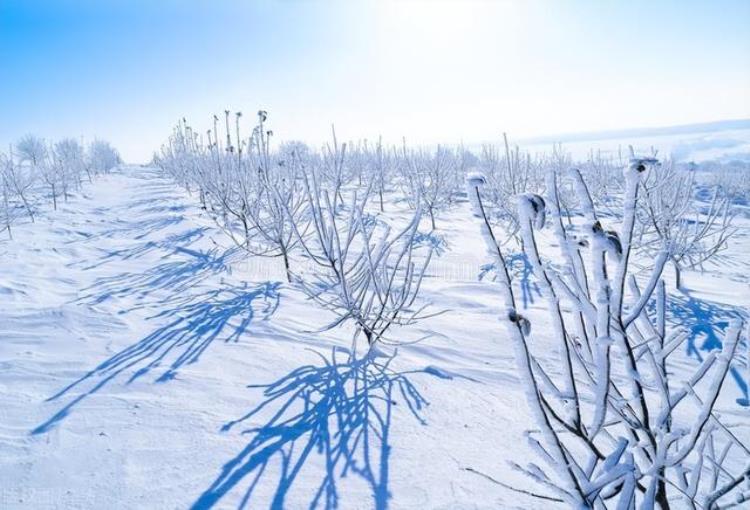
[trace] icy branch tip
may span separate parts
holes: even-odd
[[[534,222],[537,229],[543,228],[545,222],[546,212],[546,202],[540,195],[532,193],[525,193],[518,196],[518,208],[520,216],[533,222]]]
[[[481,187],[486,184],[486,178],[482,173],[478,172],[469,172],[466,177],[466,181],[467,185],[474,187]]]

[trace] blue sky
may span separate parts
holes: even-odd
[[[654,126],[750,117],[750,1],[458,0],[263,0],[259,1],[135,0],[0,0],[0,143],[6,145],[29,131],[51,139],[66,136],[102,137],[112,141],[130,161],[146,160],[162,143],[177,119],[185,115],[194,126],[207,129],[212,114],[228,108],[250,113],[266,108],[278,138],[320,142],[328,136],[331,122],[343,138],[378,137],[395,140],[403,136],[416,143],[491,140],[504,131],[516,137],[643,126]]]

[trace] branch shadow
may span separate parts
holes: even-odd
[[[76,389],[84,387],[79,393],[54,415],[31,431],[33,435],[45,433],[67,416],[73,408],[121,375],[128,377],[125,384],[129,384],[159,368],[166,367],[155,381],[160,383],[175,379],[181,367],[197,362],[211,343],[220,338],[227,342],[237,342],[258,314],[261,320],[268,320],[278,308],[280,282],[266,282],[252,288],[247,285],[230,287],[172,300],[173,307],[147,319],[166,318],[170,321],[137,342],[111,357],[46,400],[55,401],[71,393]]]
[[[444,235],[440,235],[433,232],[416,232],[412,242],[412,245],[416,248],[426,247],[432,250],[435,255],[442,256],[449,247],[449,245]]]
[[[686,290],[670,296],[667,303],[668,313],[668,318],[674,325],[684,328],[688,333],[686,344],[687,354],[699,362],[703,361],[705,353],[722,348],[722,338],[732,319],[743,316],[742,312],[737,308],[730,305],[720,304],[695,297]],[[736,400],[738,404],[744,407],[750,406],[750,399],[748,383],[745,379],[740,368],[732,365],[730,372],[732,379],[743,396]],[[740,340],[742,345],[748,340]]]
[[[128,260],[141,257],[158,250],[164,250],[173,252],[182,247],[186,247],[191,245],[203,237],[208,229],[207,227],[197,227],[181,232],[164,237],[161,241],[147,241],[128,248],[113,250],[102,250],[103,254],[95,263],[86,265],[81,269],[88,270],[95,269],[115,260]],[[75,266],[81,264],[80,262],[75,262],[70,265]]]
[[[540,288],[534,278],[533,272],[533,268],[529,262],[527,256],[521,252],[507,254],[506,263],[515,287],[515,282],[518,281],[518,286],[521,291],[521,295],[524,309],[535,303],[535,296],[540,297],[542,296]],[[489,274],[497,269],[495,262],[482,265],[478,279],[481,281]]]
[[[148,236],[161,231],[165,229],[182,223],[185,219],[184,215],[173,215],[157,216],[136,221],[131,221],[119,219],[114,222],[114,226],[98,233],[88,239],[109,238],[124,237],[136,240],[141,240]]]
[[[245,415],[224,425],[221,430],[225,432],[249,420],[260,421],[262,425],[245,429],[242,434],[253,434],[252,439],[236,456],[224,465],[216,479],[193,503],[192,509],[205,509],[215,507],[223,497],[249,476],[250,484],[243,494],[239,508],[257,508],[249,502],[261,482],[274,483],[276,488],[269,508],[282,509],[287,507],[286,498],[303,468],[316,469],[308,462],[318,460],[323,464],[313,484],[308,508],[337,508],[339,503],[338,478],[357,476],[370,487],[374,509],[387,509],[391,494],[389,490],[389,461],[392,448],[389,441],[393,407],[402,402],[420,424],[427,425],[420,413],[428,403],[410,379],[410,374],[423,373],[435,376],[434,371],[424,370],[398,372],[390,367],[395,355],[378,358],[371,356],[356,360],[348,351],[334,348],[328,358],[317,352],[321,363],[301,366],[271,384],[248,386],[252,388],[263,388],[263,400]],[[269,466],[279,465],[278,473]],[[310,459],[314,452],[319,459]],[[310,483],[311,475],[304,482]]]

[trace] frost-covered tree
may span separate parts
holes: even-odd
[[[296,143],[282,145],[275,153],[271,148],[272,132],[266,128],[267,112],[259,111],[257,124],[248,138],[242,138],[240,123],[241,115],[238,111],[234,116],[234,126],[230,125],[231,112],[225,111],[224,133],[219,132],[219,117],[214,115],[214,127],[206,133],[207,144],[183,121],[178,124],[169,140],[155,159],[155,163],[179,182],[189,191],[197,189],[201,203],[220,227],[237,245],[251,254],[260,256],[281,257],[288,277],[291,282],[291,255],[298,242],[298,237],[293,230],[291,221],[298,221],[304,210],[301,172],[313,159],[305,145]]]
[[[11,182],[10,175],[12,175],[14,164],[11,158],[0,152],[0,231],[3,230],[7,231],[8,237],[12,240],[12,225],[17,217],[17,214],[12,200],[14,192],[13,186]]]
[[[518,146],[511,148],[506,135],[504,133],[502,146],[487,144],[483,145],[477,164],[485,180],[485,204],[493,224],[500,226],[506,234],[505,239],[522,242],[519,232],[519,226],[515,201],[515,196],[524,192],[541,192],[543,188],[542,163],[527,153],[523,153]]]
[[[3,155],[4,163],[0,164],[3,177],[9,196],[15,196],[21,203],[32,223],[35,221],[32,193],[35,182],[35,177],[32,169],[19,164],[14,161],[14,154],[12,146],[8,155]]]
[[[80,188],[83,174],[86,166],[84,154],[84,150],[80,143],[74,138],[65,138],[54,144],[51,154],[53,171],[57,174],[57,179],[60,184],[62,195],[66,202],[69,197],[72,188]]]
[[[45,162],[48,155],[48,148],[44,140],[34,135],[26,135],[16,143],[16,150],[21,163],[28,162],[34,169]]]
[[[100,174],[107,173],[122,162],[118,152],[110,143],[103,140],[95,139],[89,145],[86,157],[86,170],[91,181],[91,174]]]
[[[57,201],[62,185],[62,179],[60,161],[55,159],[51,154],[49,157],[35,167],[38,171],[42,181],[48,187],[54,210],[57,210]]]
[[[721,193],[729,197],[733,202],[744,203],[750,202],[750,162],[738,160],[724,163],[718,162],[702,163],[696,171],[700,171],[704,174],[701,184],[719,188]]]
[[[265,112],[260,112],[259,123],[251,140],[250,162],[250,168],[256,169],[257,182],[255,186],[246,186],[244,190],[253,190],[254,196],[244,195],[242,212],[247,218],[248,229],[246,237],[246,244],[255,254],[279,256],[283,262],[288,281],[292,282],[292,272],[290,264],[291,255],[303,235],[297,235],[300,231],[295,232],[294,225],[302,222],[301,218],[305,212],[305,205],[301,176],[309,156],[302,145],[285,145],[280,153],[273,157],[269,148],[271,132],[264,130]]]
[[[682,269],[700,267],[726,247],[727,241],[733,232],[733,212],[730,195],[717,186],[712,189],[698,186],[694,169],[679,167],[669,160],[660,170],[644,177],[641,183],[642,198],[639,202],[637,234],[639,238],[639,252],[652,258],[665,249],[674,269],[676,287],[682,287]],[[699,191],[707,195],[707,200],[699,200]]]
[[[374,183],[374,187],[378,195],[378,201],[380,212],[385,212],[384,199],[384,195],[390,183],[393,173],[393,156],[391,152],[383,146],[382,137],[380,137],[373,151],[368,154],[368,160],[370,165],[369,174]]]
[[[49,196],[56,211],[59,196],[67,200],[73,189],[81,189],[84,173],[88,174],[90,181],[93,174],[99,173],[105,166],[109,168],[120,161],[117,151],[107,142],[98,140],[91,144],[88,153],[75,138],[65,138],[57,142],[49,143],[34,135],[25,135],[15,145],[11,145],[9,154],[2,156],[3,161],[0,167],[0,175],[5,193],[1,198],[12,212],[13,220],[26,215],[33,223],[42,198]],[[10,226],[6,220],[6,229]],[[6,215],[5,220],[11,219]]]
[[[328,189],[316,171],[313,169],[304,173],[305,197],[308,205],[309,236],[302,232],[308,225],[293,221],[300,242],[305,252],[315,263],[319,270],[299,280],[308,295],[321,305],[335,314],[336,318],[327,328],[327,330],[348,321],[356,325],[355,342],[360,334],[364,336],[369,347],[393,341],[387,334],[395,326],[410,325],[424,317],[425,306],[415,306],[424,274],[430,259],[430,253],[418,256],[414,241],[420,221],[420,210],[416,210],[409,224],[400,230],[394,230],[386,223],[367,211],[373,188],[373,182],[365,189],[352,191],[347,202],[337,204],[334,198],[335,190]],[[344,162],[343,147],[329,155],[332,161]]]
[[[405,144],[402,155],[403,161],[401,167],[403,180],[407,187],[407,195],[414,209],[423,209],[429,217],[432,229],[436,229],[436,217],[439,212],[446,209],[454,202],[458,188],[456,167],[457,163],[456,153],[447,148],[438,145],[434,153],[423,150],[408,150]]]
[[[559,366],[546,366],[537,349],[531,321],[520,313],[503,250],[497,239],[483,198],[484,176],[473,173],[466,182],[488,249],[495,259],[504,306],[502,317],[515,350],[517,364],[536,429],[526,435],[540,462],[513,465],[564,503],[576,508],[715,508],[716,503],[733,491],[741,502],[745,495],[737,489],[750,474],[750,466],[740,467],[727,463],[727,452],[734,448],[750,459],[750,452],[714,409],[736,351],[742,326],[740,320],[734,320],[724,335],[722,350],[711,352],[685,381],[677,380],[676,367],[681,363],[675,354],[688,335],[682,327],[669,328],[666,320],[667,296],[662,274],[670,255],[666,249],[659,252],[646,279],[636,280],[630,262],[638,241],[635,232],[643,180],[652,172],[661,171],[656,159],[632,158],[625,169],[622,214],[609,225],[599,215],[580,171],[572,169],[567,177],[553,171],[548,172],[545,197],[530,192],[519,196],[517,202],[520,233],[524,240],[523,250],[544,293],[553,336],[560,348]],[[578,196],[582,225],[568,225],[561,212],[559,192],[563,178],[570,180]],[[537,231],[549,224],[555,239],[554,248],[544,248]],[[585,239],[573,234],[578,228],[586,232]]]
[[[349,177],[352,172],[345,165],[348,147],[347,143],[340,143],[337,138],[335,129],[332,125],[332,142],[324,146],[317,170],[318,177],[330,194],[334,215],[343,202],[343,188],[350,181]]]

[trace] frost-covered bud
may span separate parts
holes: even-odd
[[[630,163],[630,170],[634,170],[640,173],[644,172],[646,169],[646,167],[642,160],[638,159],[633,159]]]
[[[655,158],[648,157],[646,158],[640,158],[634,157],[630,158],[629,162],[624,171],[624,177],[628,180],[632,179],[639,180],[641,175],[650,168],[656,167],[660,166],[660,162]]]
[[[546,217],[546,204],[543,198],[539,195],[531,193],[526,193],[519,196],[519,213],[522,218],[528,218],[529,220],[534,222],[536,228],[539,229],[543,228]]]
[[[519,314],[514,310],[510,310],[508,313],[508,319],[513,323],[519,326],[521,332],[525,335],[529,335],[531,326],[530,321],[523,316]]]
[[[465,181],[467,193],[472,209],[472,214],[476,217],[481,217],[482,215],[481,209],[477,194],[480,189],[486,184],[486,179],[483,174],[476,172],[471,172],[467,174]]]
[[[258,113],[259,120],[262,122],[265,122],[267,118],[267,112],[264,110],[259,110]]]
[[[466,176],[466,182],[467,186],[472,187],[483,187],[486,183],[486,178],[482,173],[478,172],[469,172]]]
[[[584,237],[580,237],[574,234],[569,234],[567,238],[567,245],[568,249],[572,250],[576,250],[581,248],[585,248],[589,246],[589,241]]]
[[[623,252],[621,243],[617,232],[613,230],[604,230],[600,222],[596,221],[592,226],[591,229],[594,241],[594,246],[598,249],[605,252],[619,260],[621,257]]]
[[[607,241],[607,252],[612,256],[619,260],[622,256],[623,251],[621,242],[616,231],[609,230],[605,232],[605,236]]]
[[[575,401],[572,399],[565,399],[563,402],[563,411],[570,422],[575,419],[577,408]]]

